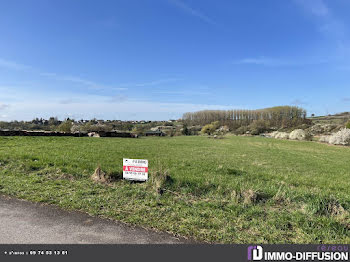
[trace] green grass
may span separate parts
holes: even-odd
[[[350,148],[330,146],[313,142],[286,141],[257,137],[242,137],[230,136],[223,139],[212,139],[198,136],[192,137],[143,138],[139,139],[111,138],[35,137],[0,137],[0,193],[34,201],[52,204],[68,209],[80,210],[96,216],[106,217],[193,238],[202,241],[224,243],[350,243]],[[171,178],[163,183],[164,193],[160,196],[151,181],[144,183],[130,183],[121,179],[123,157],[149,159],[150,176],[167,171]],[[90,176],[98,165],[115,180],[109,185],[91,182]]]

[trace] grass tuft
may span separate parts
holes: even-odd
[[[97,183],[110,183],[111,181],[110,177],[104,172],[102,170],[100,166],[99,166],[94,170],[96,171],[92,174],[91,179],[93,181]]]
[[[162,195],[166,186],[172,183],[172,179],[169,174],[169,172],[168,170],[164,170],[160,169],[158,170],[157,170],[150,175],[151,179],[150,180],[151,186],[154,191],[155,192],[160,195]]]
[[[328,216],[340,216],[345,215],[346,211],[344,208],[336,198],[332,197],[325,197],[323,198],[318,198],[310,204],[309,209],[313,214],[323,215]]]

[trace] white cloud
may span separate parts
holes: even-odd
[[[216,22],[198,10],[195,9],[189,6],[183,2],[179,0],[169,0],[169,2],[184,12],[194,17],[198,18],[203,21],[210,24],[216,24]]]
[[[198,91],[194,90],[193,91],[187,90],[189,91],[183,90],[178,91],[166,90],[158,90],[160,91],[155,91],[152,93],[165,94],[174,95],[191,96],[208,95],[212,94],[209,92]]]
[[[282,66],[289,65],[292,63],[289,61],[285,61],[277,59],[268,58],[264,57],[259,57],[261,58],[246,58],[232,62],[235,64],[250,64],[255,65],[272,66]]]
[[[61,76],[60,79],[66,81],[68,81],[84,85],[94,88],[99,89],[99,88],[103,88],[103,85],[93,82],[89,80],[83,79],[78,77],[70,76]]]
[[[0,67],[5,67],[9,69],[15,70],[26,71],[30,69],[32,73],[35,73],[41,76],[51,78],[56,80],[69,82],[82,85],[92,89],[103,89],[123,91],[124,90],[128,90],[129,87],[139,87],[154,86],[167,83],[178,81],[183,79],[177,78],[166,78],[154,80],[149,82],[135,83],[130,83],[115,85],[107,85],[82,78],[76,76],[62,75],[50,72],[44,72],[33,67],[17,63],[12,61],[4,60],[0,58]]]
[[[240,65],[255,65],[262,66],[275,67],[292,66],[296,66],[311,65],[327,63],[329,61],[325,60],[305,60],[301,61],[284,59],[280,59],[263,57],[260,57],[256,58],[246,58],[234,61],[233,60],[233,64]]]
[[[336,16],[335,12],[331,12],[331,11],[323,0],[295,0],[304,10],[314,18],[318,31],[328,38],[334,41],[335,48],[339,55],[340,56],[349,55],[349,54],[344,46],[349,46],[349,38],[348,40],[346,25]],[[331,3],[331,1],[328,2]]]
[[[0,103],[0,110],[3,110],[9,107],[9,105],[8,104]]]
[[[307,0],[303,1],[299,0],[297,2],[301,4],[305,10],[309,12],[313,18],[319,32],[325,36],[332,43],[330,48],[328,46],[328,53],[336,62],[340,62],[342,65],[336,67],[336,69],[347,70],[344,68],[350,68],[349,64],[350,52],[350,40],[348,32],[348,25],[341,20],[340,16],[337,15],[336,10],[331,10],[326,4],[330,4],[334,1],[328,1],[328,2],[320,0]]]
[[[65,81],[83,85],[93,89],[112,89],[112,88],[100,83],[96,83],[96,82],[85,79],[79,77],[73,76],[69,76],[59,75],[55,73],[44,72],[40,72],[40,75],[43,76],[48,77],[61,81]]]
[[[182,80],[181,78],[162,78],[164,79],[159,79],[148,82],[136,83],[127,83],[118,85],[118,88],[113,88],[121,90],[126,89],[126,87],[143,87],[160,85],[162,84],[174,82]]]
[[[85,79],[79,77],[73,76],[60,75],[55,73],[49,72],[43,72],[40,70],[30,66],[17,63],[13,61],[5,60],[0,58],[0,67],[5,67],[5,68],[13,70],[26,71],[30,70],[31,72],[41,76],[52,78],[57,80],[70,82],[79,84],[95,89],[111,89],[111,87],[107,86],[106,85]],[[122,90],[119,88],[115,88],[113,89]],[[124,91],[128,88],[123,88]]]
[[[295,0],[298,4],[302,6],[305,10],[313,14],[314,15],[323,17],[326,16],[330,15],[330,11],[329,9],[323,0]]]
[[[13,70],[18,70],[23,71],[31,69],[31,67],[11,61],[0,58],[0,67],[2,67]]]

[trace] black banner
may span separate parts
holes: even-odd
[[[151,261],[155,262],[162,261],[202,261],[224,261],[236,262],[245,261],[349,261],[349,245],[339,244],[321,245],[258,245],[253,245],[0,245],[0,261],[99,261],[133,261]]]

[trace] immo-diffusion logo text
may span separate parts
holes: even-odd
[[[263,248],[260,246],[249,246],[248,249],[248,260],[262,260],[263,256]]]
[[[332,247],[327,250],[323,249],[315,251],[264,251],[262,246],[257,245],[253,246],[248,246],[247,251],[247,258],[250,262],[251,260],[256,261],[262,261],[260,260],[267,261],[348,261],[349,257],[348,248],[337,249]],[[278,247],[275,248],[278,249]]]

